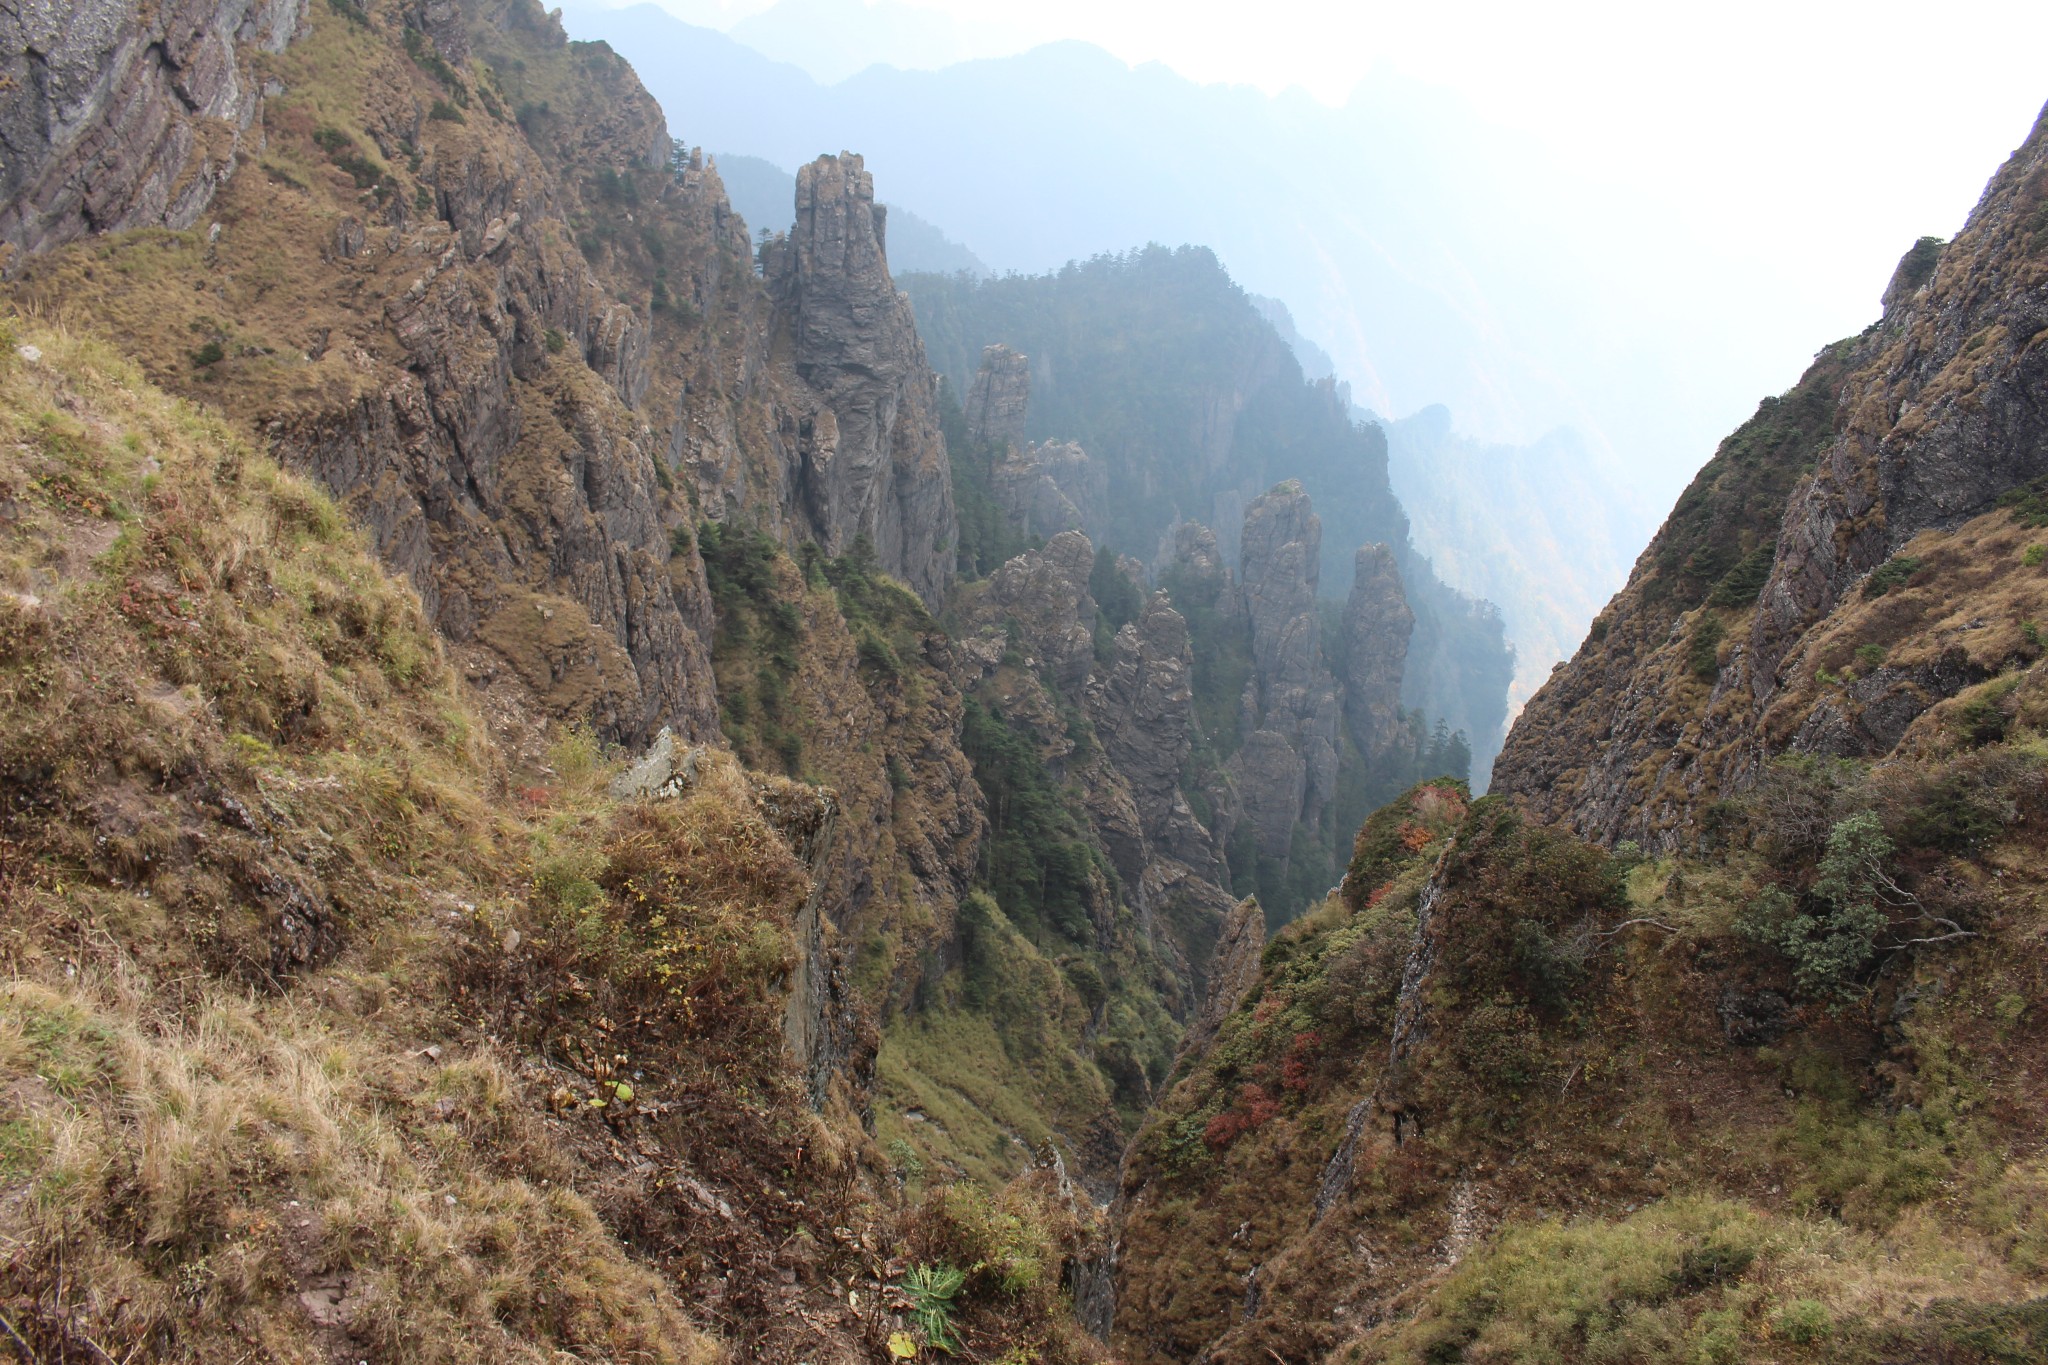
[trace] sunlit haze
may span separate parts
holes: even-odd
[[[1666,361],[1725,373],[1685,442],[1648,451],[1648,492],[1664,497],[1756,397],[1787,385],[1819,344],[1867,325],[1893,261],[1916,236],[1955,231],[1993,168],[2020,139],[2041,103],[2038,54],[2048,46],[2048,6],[1995,1],[1949,5],[1736,3],[1689,7],[1610,3],[1328,4],[1283,0],[1258,5],[1122,0],[1047,0],[1027,7],[958,0],[866,5],[854,0],[660,0],[678,18],[719,29],[829,81],[872,59],[911,68],[1016,52],[1063,37],[1094,43],[1130,63],[1158,62],[1195,81],[1249,83],[1271,94],[1298,87],[1325,105],[1341,106],[1379,78],[1434,87],[1505,137],[1523,171],[1574,181],[1567,203],[1541,206],[1556,228],[1595,236],[1621,205],[1636,224],[1666,220],[1671,298],[1640,298],[1644,316],[1683,329],[1688,298],[1702,300],[1701,348]],[[1525,440],[1559,420],[1592,427],[1596,440],[1623,438],[1627,422],[1564,400],[1550,410],[1461,408],[1461,420],[1488,435]],[[1313,300],[1288,300],[1367,398],[1402,409],[1461,395],[1376,389],[1375,364]],[[1502,216],[1532,207],[1509,186],[1469,185],[1475,198],[1497,189]],[[1633,239],[1615,248],[1630,257],[1659,246]],[[1540,337],[1515,343],[1540,353]]]

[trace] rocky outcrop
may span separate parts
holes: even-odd
[[[147,365],[260,434],[278,458],[332,487],[390,565],[406,573],[476,683],[523,693],[546,715],[592,722],[605,737],[639,747],[665,724],[693,743],[719,730],[707,646],[714,618],[688,522],[741,516],[792,543],[814,539],[835,555],[869,543],[880,566],[934,601],[952,567],[955,530],[932,376],[886,268],[884,218],[858,159],[824,158],[805,174],[796,235],[768,253],[769,278],[755,279],[746,232],[700,154],[671,158],[664,118],[625,64],[603,48],[576,49],[534,0],[415,0],[366,12],[322,9],[309,19],[353,65],[347,104],[315,105],[328,76],[285,44],[304,17],[294,4],[74,12],[66,27],[35,8],[22,15],[21,97],[0,113],[11,240],[40,251],[21,274],[29,293],[151,317],[133,343]],[[216,226],[200,239],[164,238],[162,269],[100,272],[54,246],[68,234],[142,224],[184,227],[209,199]],[[229,173],[240,146],[260,140],[285,177]],[[247,70],[252,44],[284,51],[265,58],[264,102]],[[193,364],[194,339],[211,339],[220,361]],[[548,112],[519,123],[509,109],[522,103]]]
[[[1314,667],[1317,638],[1302,627],[1305,619],[1312,621],[1319,574],[1321,526],[1299,481],[1287,480],[1252,502],[1246,511],[1240,541],[1240,575],[1251,628],[1253,661],[1261,679],[1302,681]]]
[[[305,0],[177,0],[141,7],[127,0],[29,0],[0,12],[0,240],[17,253],[4,264],[86,235],[138,227],[189,228],[204,213],[251,145],[261,146],[262,84],[245,55],[249,51],[281,52],[305,24]]]
[[[865,536],[885,570],[903,579],[930,604],[937,604],[953,571],[958,536],[946,450],[937,424],[936,389],[908,300],[897,292],[889,274],[885,248],[885,210],[874,202],[874,182],[858,155],[823,156],[798,172],[793,233],[766,261],[780,325],[789,331],[795,371],[818,397],[820,407],[801,420],[795,499],[812,535],[830,554],[844,554]]]
[[[2003,534],[1985,518],[2010,490],[2048,473],[2048,423],[2037,397],[2048,383],[2048,276],[2039,268],[2041,183],[2048,174],[2048,122],[2042,122],[1994,179],[1961,234],[1946,246],[1924,240],[1907,253],[1885,290],[1883,318],[1863,335],[1825,349],[1797,387],[1764,403],[1702,470],[1578,652],[1526,706],[1495,770],[1495,786],[1586,837],[1670,849],[1696,840],[1705,808],[1743,791],[1786,750],[1873,758],[1890,752],[1932,706],[2033,648],[1987,625],[2027,613],[1973,565]],[[1924,604],[1861,591],[1872,572],[1897,555],[1942,566]],[[1980,591],[1983,613],[1964,607]]]
[[[2048,348],[2036,343],[2048,328],[2048,274],[2039,269],[2041,184],[2048,175],[2048,113],[2027,142],[2000,170],[1957,240],[1936,251],[1917,243],[1893,274],[1872,359],[1841,391],[1845,426],[1789,505],[1753,632],[1751,686],[1762,700],[1781,683],[1776,671],[1800,633],[1840,601],[1844,593],[1923,530],[1952,528],[1995,506],[2001,493],[2048,472],[2048,421],[2038,397],[2048,386]]]
[[[1212,1043],[1225,1020],[1236,1011],[1257,984],[1265,941],[1265,915],[1255,897],[1247,897],[1236,905],[1222,923],[1209,967],[1207,983],[1200,1009],[1190,1021],[1183,1045],[1183,1056],[1200,1057]]]
[[[994,447],[990,486],[998,506],[1029,537],[1049,537],[1064,531],[1082,531],[1099,540],[1104,526],[1108,492],[1105,474],[1078,443],[1062,441],[1026,444],[1024,438],[1030,389],[1030,358],[999,343],[985,347],[964,410],[971,439]]]
[[[1087,536],[1071,531],[1055,535],[1042,550],[1029,551],[1006,562],[992,578],[988,598],[1013,628],[1011,641],[1025,653],[1027,666],[1040,671],[1060,690],[1078,693],[1093,663],[1093,625],[1096,608],[1087,588],[1095,554]]]
[[[1416,618],[1404,595],[1395,556],[1389,545],[1360,546],[1356,554],[1354,582],[1343,614],[1342,663],[1345,717],[1353,739],[1370,765],[1383,762],[1401,738],[1400,697],[1408,646]]]
[[[992,491],[999,506],[1027,536],[1049,536],[1065,530],[1082,530],[1093,536],[1100,535],[1109,491],[1102,471],[1078,443],[1055,441],[1015,447],[994,466],[991,475]]]
[[[1110,658],[1091,680],[1087,690],[1088,712],[1106,756],[1128,785],[1146,837],[1152,848],[1220,883],[1224,873],[1210,831],[1202,826],[1181,790],[1182,775],[1192,746],[1194,730],[1193,657],[1185,620],[1162,591],[1151,594],[1138,620],[1122,627],[1115,638]]]
[[[1321,526],[1299,482],[1289,479],[1255,500],[1247,509],[1240,541],[1241,589],[1250,635],[1253,679],[1246,696],[1248,738],[1230,765],[1246,817],[1257,827],[1261,850],[1271,857],[1285,857],[1297,823],[1316,824],[1336,788],[1340,710],[1334,682],[1320,653],[1320,621],[1315,604],[1319,570]]]
[[[983,349],[977,374],[970,389],[964,410],[971,439],[989,443],[1001,451],[1023,446],[1030,388],[1029,358],[998,342]]]

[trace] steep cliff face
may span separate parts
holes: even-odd
[[[699,562],[668,534],[680,512],[657,465],[663,443],[634,407],[648,400],[650,329],[645,279],[598,256],[603,283],[568,226],[591,187],[562,179],[572,160],[619,194],[647,186],[650,242],[670,246],[697,268],[696,286],[715,289],[713,261],[735,248],[710,178],[669,173],[661,115],[618,62],[573,54],[537,10],[487,5],[470,16],[493,44],[532,59],[525,79],[563,83],[562,136],[528,139],[504,106],[512,97],[489,66],[468,65],[460,13],[331,9],[303,23],[301,40],[277,55],[242,46],[249,81],[274,92],[260,107],[261,168],[246,165],[219,190],[205,234],[123,237],[38,258],[21,271],[24,292],[122,321],[153,374],[223,407],[266,438],[283,462],[316,474],[344,498],[387,562],[406,573],[479,682],[503,681],[557,716],[589,717],[605,733],[637,745],[666,723],[692,738],[716,733],[705,639],[711,622]],[[604,111],[583,120],[568,94]]]
[[[937,604],[951,575],[958,536],[945,449],[937,426],[935,386],[908,300],[896,292],[885,258],[885,211],[875,203],[873,179],[857,155],[823,156],[798,172],[795,223],[789,238],[763,257],[780,324],[788,329],[794,370],[822,401],[822,410],[799,419],[800,466],[796,493],[814,538],[831,554],[844,554],[861,535],[871,540],[881,566],[910,584],[929,604]]]
[[[972,438],[988,441],[1003,449],[1024,445],[1030,382],[1029,357],[999,342],[984,347],[964,410]]]
[[[1384,765],[1404,736],[1400,712],[1402,678],[1415,617],[1405,598],[1395,557],[1388,545],[1370,545],[1357,549],[1353,585],[1342,617],[1342,671],[1344,715],[1353,738],[1369,764]]]
[[[1754,784],[1773,759],[1789,751],[1869,758],[1889,752],[1927,707],[2035,652],[2020,627],[2039,607],[2031,573],[1992,574],[1987,562],[2027,528],[1993,507],[2048,466],[2048,425],[2038,411],[2048,310],[2048,265],[2038,224],[2048,164],[2048,136],[2038,125],[1951,244],[1923,243],[1910,252],[1886,292],[1885,316],[1862,336],[1826,349],[1794,390],[1765,404],[1701,472],[1579,652],[1531,702],[1504,753],[1500,787],[1591,837],[1665,847],[1699,838],[1706,809]]]
[[[702,158],[672,152],[660,113],[625,65],[600,46],[572,45],[537,7],[505,0],[467,5],[239,9],[185,15],[176,42],[110,11],[50,59],[75,76],[100,44],[110,82],[131,62],[135,81],[66,95],[69,124],[51,124],[56,77],[19,86],[6,125],[56,128],[11,161],[6,213],[30,246],[50,246],[89,227],[187,226],[210,200],[207,231],[148,238],[133,233],[44,255],[19,269],[25,294],[120,321],[157,379],[222,406],[343,496],[386,560],[410,577],[472,676],[636,746],[665,724],[694,739],[718,729],[706,644],[713,624],[700,559],[677,525],[737,515],[842,552],[865,535],[883,566],[935,601],[952,560],[955,530],[931,383],[907,308],[889,282],[872,185],[856,162],[827,158],[807,173],[797,236],[778,244],[768,282],[755,279],[747,234]],[[83,149],[116,144],[117,163],[74,166]],[[90,182],[94,202],[68,208],[61,186]]]
[[[1255,680],[1246,695],[1247,736],[1231,767],[1247,821],[1257,830],[1262,855],[1286,858],[1298,824],[1317,825],[1335,790],[1337,774],[1338,707],[1334,682],[1323,661],[1316,601],[1322,527],[1298,481],[1288,480],[1253,501],[1245,513],[1241,541],[1242,580]]]
[[[196,222],[242,158],[262,145],[263,78],[252,53],[280,54],[302,28],[306,0],[191,0],[165,5],[138,5],[125,0],[64,4],[45,2],[13,6],[0,20],[0,75],[7,93],[0,101],[0,241],[12,249],[5,265],[17,268],[23,256],[95,233],[154,226],[182,230]]]
[[[1087,687],[1087,709],[1111,766],[1127,781],[1149,844],[1210,880],[1222,881],[1223,868],[1209,831],[1197,820],[1181,788],[1195,733],[1192,648],[1186,622],[1163,591],[1152,593],[1138,618],[1117,631],[1109,658],[1093,672]],[[1139,865],[1149,874],[1154,859],[1144,858]]]

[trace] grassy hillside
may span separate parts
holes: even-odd
[[[2034,1073],[2044,1045],[2043,871],[2048,680],[2027,665],[1929,712],[1888,766],[1788,757],[1719,815],[1718,842],[1707,854],[1650,860],[1628,844],[1611,854],[1526,819],[1499,797],[1465,808],[1459,794],[1428,786],[1376,814],[1361,833],[1344,892],[1268,945],[1259,984],[1141,1135],[1127,1173],[1119,1348],[1129,1360],[1319,1358],[1359,1361],[2023,1361],[2048,1350],[2048,1177],[2039,1150],[2048,1121]],[[1971,606],[1966,563],[1952,558],[1941,590]]]
[[[522,765],[491,733],[545,728],[528,715],[484,715],[449,667],[412,594],[379,567],[324,493],[274,468],[219,419],[162,395],[104,344],[17,322],[0,357],[0,876],[8,980],[0,997],[0,1312],[15,1343],[38,1358],[497,1361],[685,1361],[883,1354],[892,1332],[925,1342],[900,1284],[921,1266],[975,1267],[951,1302],[946,1329],[977,1348],[1088,1355],[1058,1311],[1058,1267],[1086,1238],[1049,1176],[1031,1176],[998,1198],[936,1187],[920,1202],[902,1194],[851,1114],[811,1111],[782,1038],[794,922],[812,883],[802,852],[818,793],[708,754],[680,797],[623,803],[607,793],[614,765],[576,733],[558,731],[543,760]]]

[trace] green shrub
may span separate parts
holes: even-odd
[[[217,364],[225,358],[225,350],[219,341],[209,341],[189,354],[194,368],[204,368]]]
[[[558,329],[550,327],[546,330],[544,338],[545,347],[550,355],[560,355],[566,350],[567,342],[565,335]]]
[[[1689,671],[1699,680],[1711,682],[1718,678],[1720,670],[1718,651],[1726,630],[1717,616],[1705,615],[1694,628],[1689,639],[1686,652],[1686,661]]]
[[[1858,665],[1866,670],[1873,670],[1883,665],[1886,655],[1885,648],[1874,643],[1867,643],[1858,647],[1855,654]]]
[[[1813,1299],[1797,1299],[1780,1310],[1773,1322],[1774,1332],[1798,1345],[1808,1345],[1830,1336],[1834,1326],[1832,1316],[1824,1305]]]
[[[1897,270],[1909,290],[1918,288],[1931,278],[1938,264],[1945,243],[1944,239],[1934,236],[1921,236],[1901,260]]]
[[[1511,962],[1522,981],[1524,992],[1533,1003],[1544,1009],[1555,1011],[1568,1007],[1574,993],[1586,980],[1587,943],[1555,937],[1538,920],[1524,919],[1515,923],[1512,935]]]
[[[2011,804],[2001,797],[1994,784],[1986,784],[1975,772],[1959,769],[1940,773],[1919,789],[1899,828],[1907,846],[1960,854],[1970,852],[1998,834],[2012,814]]]
[[[428,116],[429,120],[461,124],[466,122],[464,115],[454,106],[445,100],[436,98],[431,107]]]
[[[1925,565],[1919,557],[1900,555],[1891,558],[1872,572],[1864,583],[1863,596],[1867,599],[1881,597],[1893,590],[1906,585]]]
[[[1707,599],[1708,605],[1717,608],[1742,608],[1754,604],[1767,581],[1774,559],[1774,544],[1767,542],[1759,545],[1741,560],[1718,581]]]
[[[348,134],[333,126],[323,126],[314,132],[314,141],[329,157],[335,165],[349,175],[359,189],[367,189],[378,185],[384,178],[383,169],[367,158]]]
[[[2011,720],[2000,704],[2003,695],[1988,691],[1976,695],[1959,707],[1954,717],[1955,727],[1965,743],[1974,747],[2000,742],[2006,737]]]
[[[1863,812],[1838,822],[1830,832],[1817,879],[1806,897],[1795,897],[1782,887],[1766,886],[1736,920],[1738,933],[1785,955],[1800,990],[1809,997],[1841,1003],[1861,996],[1863,977],[1878,951],[1878,941],[1891,922],[1881,900],[1901,896],[1887,869],[1894,848],[1875,813]]]
[[[2048,544],[2036,542],[2027,546],[2022,555],[2022,563],[2028,567],[2037,567],[2048,560]]]

